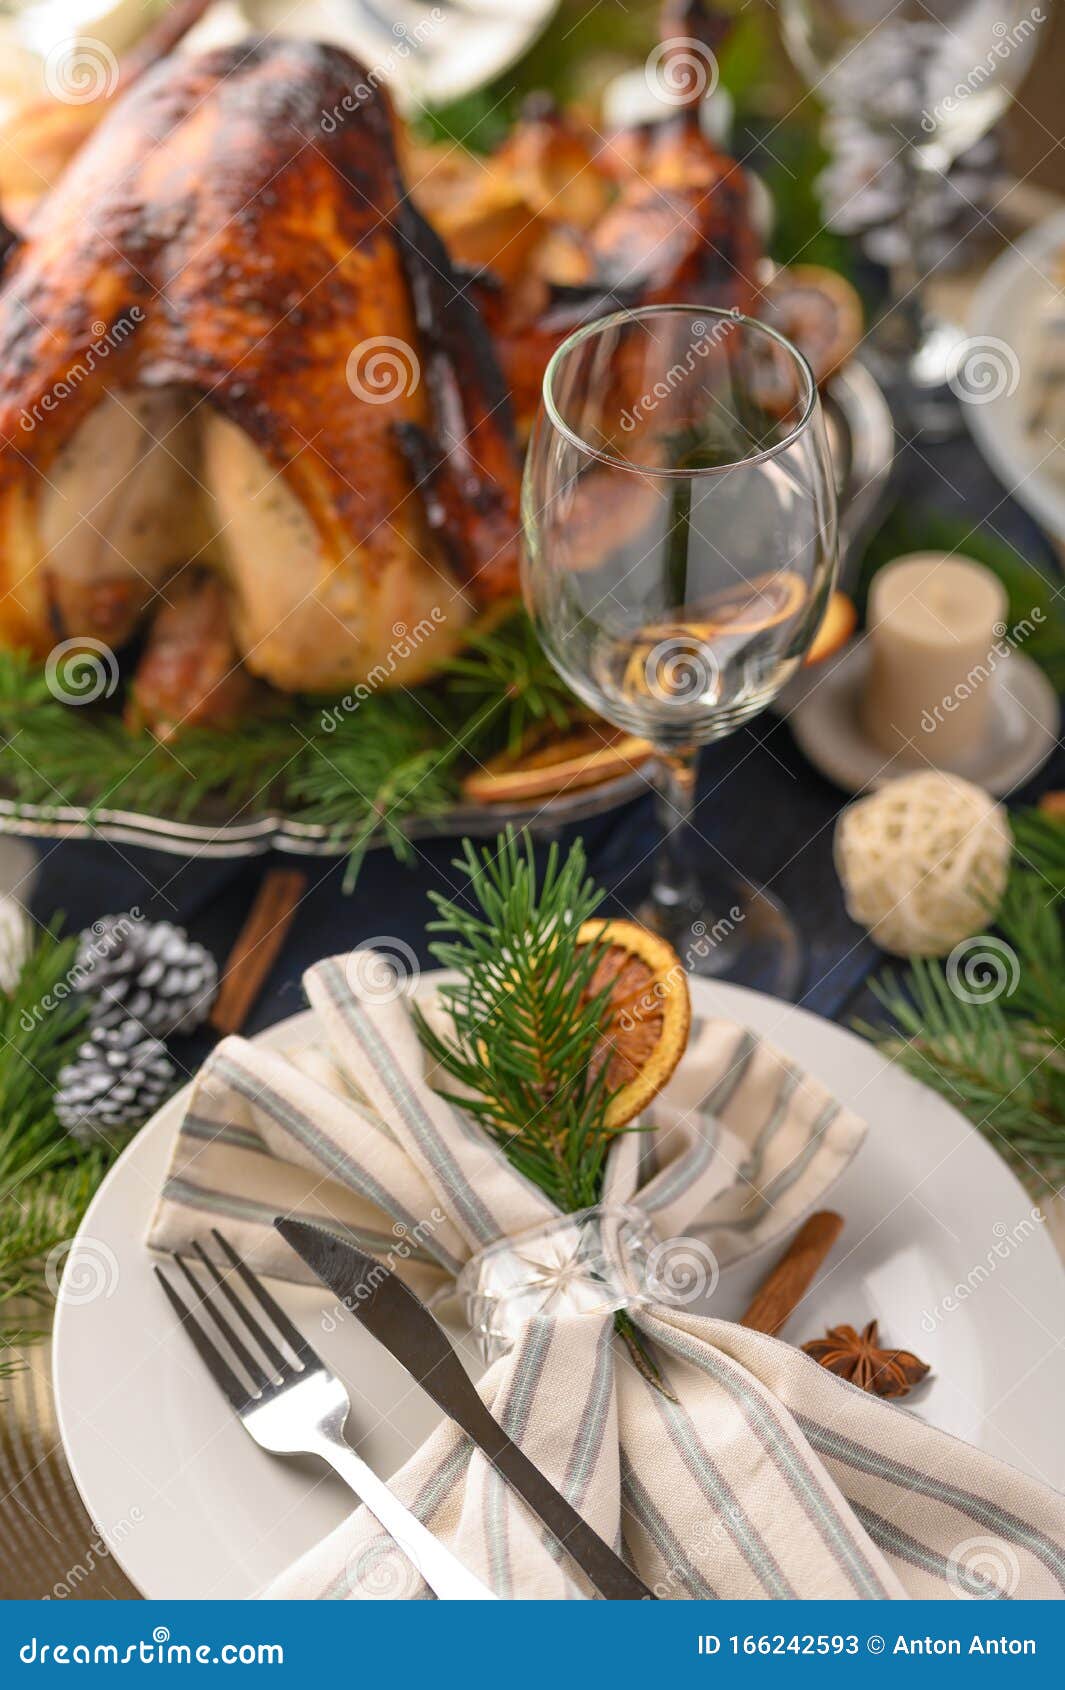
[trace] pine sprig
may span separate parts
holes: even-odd
[[[859,1028],[893,1060],[947,1098],[988,1135],[1022,1174],[1055,1184],[1065,1175],[1065,944],[1060,887],[1065,888],[1065,826],[1030,810],[1011,818],[1018,845],[1006,890],[995,919],[1001,951],[983,990],[969,982],[965,994],[958,994],[958,972],[942,961],[912,958],[906,975],[889,974],[872,986],[892,1025]]]
[[[346,886],[352,885],[373,835],[382,834],[400,861],[410,861],[414,853],[404,826],[413,818],[444,815],[459,794],[455,764],[462,742],[449,732],[436,713],[411,691],[370,697],[350,716],[342,716],[334,732],[324,736],[320,727],[299,762],[290,770],[286,784],[286,800],[304,822],[325,826],[349,851]]]
[[[571,718],[574,699],[546,656],[529,619],[523,614],[514,614],[494,630],[472,634],[462,654],[452,659],[446,669],[451,696],[472,701],[487,731],[490,721],[497,735],[496,716],[502,714],[502,735],[509,750],[516,750],[528,728],[550,720],[563,729]]]
[[[427,929],[443,936],[429,946],[435,960],[460,978],[438,990],[446,1031],[431,1025],[415,1004],[414,1017],[422,1043],[437,1072],[437,1091],[477,1120],[517,1169],[567,1214],[593,1206],[600,1201],[607,1154],[618,1132],[640,1128],[610,1128],[605,1115],[612,1096],[601,1051],[612,983],[594,989],[595,974],[609,942],[578,943],[579,931],[603,897],[588,875],[583,845],[577,840],[564,861],[553,843],[539,883],[529,834],[519,843],[510,829],[490,847],[475,848],[468,839],[454,866],[468,875],[472,902],[465,904],[429,893],[439,917]],[[625,1309],[615,1314],[615,1326],[639,1372],[674,1401],[657,1362]]]
[[[0,1376],[14,1368],[8,1352],[40,1340],[46,1334],[48,1291],[42,1272],[52,1252],[63,1248],[73,1237],[110,1161],[106,1152],[96,1149],[79,1161],[65,1166],[49,1166],[43,1171],[29,1162],[28,1171],[14,1180],[0,1234]]]
[[[587,875],[583,849],[578,842],[563,861],[553,844],[539,884],[530,842],[507,834],[480,851],[467,840],[457,866],[469,876],[473,907],[430,894],[440,916],[427,930],[443,935],[429,947],[436,962],[460,975],[457,984],[442,986],[439,999],[452,1028],[443,1036],[418,1015],[419,1032],[428,1054],[454,1089],[443,1093],[479,1121],[516,1167],[567,1213],[598,1201],[606,1154],[614,1135],[604,1122],[610,1095],[604,1065],[596,1060],[609,988],[591,989],[603,947],[577,943],[579,927],[597,908],[602,896]]]
[[[1047,888],[1065,895],[1065,827],[1060,820],[1038,809],[1015,812],[1010,818],[1019,866],[1028,866],[1041,878]]]
[[[188,727],[171,742],[161,744],[147,730],[128,726],[110,707],[69,705],[50,693],[42,669],[21,652],[0,652],[0,736],[6,790],[17,802],[51,809],[83,805],[92,809],[125,808],[187,821],[194,815],[215,823],[279,808],[303,822],[324,827],[349,850],[349,887],[373,836],[382,837],[402,861],[412,855],[408,830],[412,821],[443,816],[459,800],[463,768],[519,741],[529,723],[549,719],[564,725],[571,697],[550,666],[523,611],[517,605],[492,631],[471,635],[468,646],[430,685],[350,695],[336,703],[299,698],[275,701],[272,709],[231,729]]]
[[[76,940],[61,940],[50,930],[40,936],[11,993],[0,993],[0,1373],[8,1368],[10,1348],[41,1334],[26,1312],[45,1301],[43,1270],[49,1252],[71,1238],[113,1154],[102,1146],[86,1148],[67,1136],[56,1118],[52,1101],[59,1069],[74,1055],[87,1014],[86,999],[70,989],[70,979],[77,948]]]

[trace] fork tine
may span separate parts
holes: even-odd
[[[266,1355],[276,1373],[287,1374],[291,1369],[291,1364],[241,1300],[230,1283],[230,1276],[224,1276],[207,1255],[198,1240],[193,1243],[193,1249],[247,1329]]]
[[[229,1262],[258,1301],[261,1307],[296,1354],[305,1360],[319,1365],[319,1358],[314,1350],[258,1279],[238,1256],[229,1243],[217,1229],[212,1228],[212,1235]]]
[[[154,1271],[165,1293],[202,1360],[236,1412],[240,1414],[249,1400],[249,1391],[237,1378],[209,1338],[193,1317],[158,1265],[154,1264]]]
[[[257,1360],[243,1343],[224,1316],[216,1307],[209,1294],[205,1294],[199,1282],[182,1256],[175,1251],[174,1259],[189,1285],[251,1379],[256,1389],[261,1392],[270,1384],[269,1378]]]

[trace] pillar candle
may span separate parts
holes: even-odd
[[[995,666],[1002,656],[1008,598],[1000,581],[989,569],[969,559],[938,553],[921,553],[899,558],[876,573],[869,595],[868,622],[871,658],[861,714],[866,734],[887,754],[910,748],[915,759],[944,768],[965,760],[986,731],[993,697]]]

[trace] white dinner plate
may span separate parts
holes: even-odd
[[[860,1037],[795,1007],[745,989],[694,980],[696,1013],[729,1016],[761,1032],[869,1121],[868,1139],[830,1198],[847,1224],[828,1268],[785,1335],[802,1342],[831,1324],[879,1318],[887,1342],[916,1350],[935,1370],[912,1410],[1060,1488],[1065,1480],[1065,1445],[1059,1429],[1065,1395],[1065,1271],[1027,1194],[983,1138],[950,1105],[890,1064]],[[55,1327],[54,1389],[64,1447],[89,1513],[132,1581],[151,1598],[249,1597],[342,1519],[353,1503],[346,1489],[316,1466],[269,1456],[248,1439],[177,1326],[154,1280],[143,1240],[184,1104],[180,1093],[144,1128],[113,1168],[88,1212],[70,1257]],[[382,1474],[394,1470],[431,1429],[437,1412],[357,1322],[336,1329],[325,1311],[334,1300],[307,1287],[275,1287],[283,1304],[352,1389],[352,1435]],[[767,1266],[764,1258],[723,1274],[711,1305],[715,1314],[738,1315]],[[262,1034],[264,1044],[288,1048],[309,1038],[314,1020],[305,1013]]]
[[[972,296],[968,324],[973,396],[960,407],[978,446],[1009,492],[1059,541],[1065,541],[1065,451],[1028,429],[1035,408],[1037,376],[1047,366],[1047,348],[1042,342],[1044,312],[1061,290],[1059,269],[1065,246],[1065,213],[1059,211],[1011,244],[990,266]]]

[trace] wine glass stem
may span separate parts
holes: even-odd
[[[927,322],[928,239],[927,208],[932,185],[932,169],[923,163],[915,147],[907,143],[900,153],[904,187],[902,218],[905,252],[891,269],[891,292],[902,344],[908,354],[914,354],[923,343]]]
[[[693,861],[691,842],[699,751],[694,748],[660,754],[657,790],[657,816],[663,834],[656,859],[652,891],[652,902],[667,920],[685,908],[696,908],[700,901],[700,887]]]

